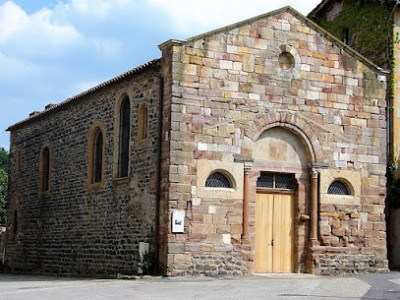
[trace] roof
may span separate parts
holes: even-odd
[[[338,1],[336,0],[324,0],[320,2],[307,16],[307,17],[312,18],[316,16],[319,12],[322,9],[329,3],[332,1]]]
[[[193,42],[198,40],[207,38],[211,36],[241,27],[257,21],[261,19],[265,19],[282,13],[283,12],[287,12],[293,15],[305,23],[311,28],[318,32],[330,41],[335,45],[352,56],[356,58],[372,69],[376,72],[385,75],[390,73],[389,71],[381,68],[375,64],[370,60],[352,48],[343,43],[343,42],[311,20],[300,13],[296,10],[289,6],[287,6],[280,9],[245,20],[228,26],[222,27],[218,29],[202,34],[195,36],[185,40],[169,40],[159,46],[160,50],[172,44],[185,44]],[[324,0],[319,4],[327,3],[330,1],[338,1],[336,0]]]
[[[93,93],[112,84],[127,78],[151,67],[155,66],[159,63],[161,59],[154,59],[133,69],[126,72],[104,82],[85,91],[63,101],[57,104],[52,104],[46,105],[45,110],[31,113],[29,117],[11,126],[6,129],[7,131],[11,131],[27,123],[60,110],[66,106],[76,102],[80,100],[84,97]]]

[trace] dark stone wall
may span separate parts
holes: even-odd
[[[11,130],[10,184],[10,195],[8,209],[8,219],[6,264],[13,271],[90,275],[94,274],[137,273],[139,242],[151,243],[154,252],[155,238],[158,155],[159,101],[159,79],[153,75],[152,70],[146,69],[126,77],[66,104],[61,110],[58,108]],[[116,178],[116,141],[118,134],[118,115],[116,107],[124,95],[128,95],[131,101],[130,169],[128,178]],[[94,124],[99,124],[103,129],[105,140],[104,187],[91,187],[88,179],[89,133]],[[50,187],[50,195],[39,195],[39,168],[40,152],[44,144],[50,145],[51,156]],[[149,112],[149,137],[145,143],[138,141],[138,114],[139,105],[147,101]],[[20,172],[16,170],[17,151],[21,152]],[[14,221],[15,209],[19,220]]]

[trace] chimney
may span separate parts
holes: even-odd
[[[52,108],[56,106],[56,104],[49,104],[45,106],[45,110],[51,109]]]

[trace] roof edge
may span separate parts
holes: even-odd
[[[279,9],[274,10],[251,18],[244,20],[219,28],[213,30],[208,32],[191,37],[183,41],[184,42],[192,42],[199,39],[207,37],[211,35],[219,33],[225,31],[231,30],[247,24],[250,23],[257,21],[260,19],[269,17],[280,13],[284,11],[291,10],[295,11],[294,9],[289,6],[286,6]]]
[[[124,79],[130,76],[138,73],[152,67],[160,62],[161,60],[159,57],[158,59],[154,59],[137,67],[119,75],[101,83],[91,88],[65,100],[57,104],[47,105],[45,110],[32,114],[27,118],[8,127],[5,131],[11,131],[24,125],[32,121],[39,119],[44,116],[55,112],[60,110],[66,106],[77,101],[86,96],[91,94],[116,82]]]

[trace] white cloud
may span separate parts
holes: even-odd
[[[109,1],[101,0],[72,0],[71,7],[72,5],[73,10],[82,15],[86,15],[91,14],[92,16],[94,15],[100,17],[105,17],[110,9],[110,3]]]
[[[305,15],[321,1],[317,0],[297,1],[292,0],[282,1],[277,0],[273,1],[269,0],[247,0],[244,4],[243,0],[204,0],[200,1],[188,0],[146,0],[153,6],[163,10],[167,13],[176,30],[181,33],[186,34],[191,33],[195,30],[200,33],[206,30],[214,29],[219,27],[228,25],[278,9],[287,6],[291,6]]]
[[[43,58],[59,57],[59,54],[72,46],[82,42],[83,38],[72,24],[59,24],[53,21],[53,11],[48,9],[43,9],[31,15],[27,15],[21,8],[10,1],[0,7],[0,50],[4,55],[8,55],[12,57],[23,57],[24,59],[33,58]]]
[[[0,42],[1,42],[9,38],[16,31],[27,22],[27,16],[25,12],[18,6],[12,1],[7,1],[4,5],[0,6]]]
[[[90,80],[92,81],[83,81],[79,82],[75,85],[74,85],[73,89],[75,90],[77,94],[81,92],[83,92],[100,84],[102,82],[98,81]]]
[[[36,78],[41,72],[42,67],[40,65],[36,65],[28,62],[20,58],[9,57],[0,52],[0,66],[2,67],[3,71],[0,70],[0,80],[4,82],[9,82],[24,79],[27,77],[23,74],[35,74]]]

